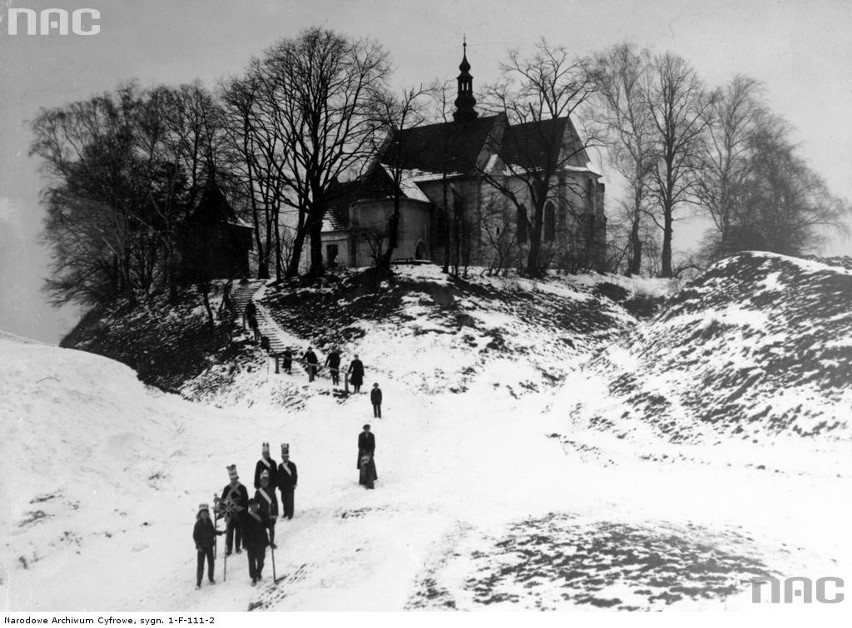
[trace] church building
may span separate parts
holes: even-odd
[[[393,132],[374,157],[365,177],[356,182],[340,183],[333,188],[322,235],[325,265],[357,267],[373,265],[387,245],[388,222],[394,211],[394,197],[399,197],[400,213],[397,244],[392,260],[430,260],[436,263],[497,268],[525,267],[534,218],[529,183],[539,178],[548,193],[543,207],[540,258],[541,266],[571,270],[603,268],[606,244],[606,218],[604,214],[604,186],[593,166],[570,118],[544,119],[512,125],[505,114],[482,116],[477,112],[465,42],[452,121],[409,128]]]

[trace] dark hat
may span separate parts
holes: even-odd
[[[365,424],[362,429],[370,429],[370,424]]]

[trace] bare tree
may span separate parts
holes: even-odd
[[[159,120],[165,109],[163,101],[132,83],[107,93],[63,107],[40,111],[32,126],[35,137],[30,152],[42,158],[42,170],[48,182],[41,194],[47,211],[44,237],[54,248],[53,278],[45,284],[55,303],[76,302],[88,305],[103,303],[123,295],[149,291],[163,281],[163,250],[171,245],[171,223],[188,208],[184,172],[164,145],[170,129]]]
[[[260,123],[282,146],[269,158],[285,186],[281,199],[300,213],[287,272],[288,277],[297,275],[305,238],[310,237],[310,274],[315,277],[323,273],[321,232],[331,189],[339,180],[356,178],[363,173],[379,127],[374,114],[376,99],[384,90],[389,69],[387,55],[380,45],[370,40],[351,41],[335,32],[317,28],[304,30],[296,39],[284,39],[269,49],[256,65],[255,76],[262,89],[258,92],[262,114]]]
[[[789,255],[800,255],[816,251],[823,242],[827,231],[848,235],[849,231],[844,221],[852,211],[849,201],[832,195],[822,177],[815,173],[797,153],[796,146],[789,140],[790,126],[777,116],[762,116],[760,123],[751,138],[751,165],[741,204],[730,227],[724,250],[728,252],[745,249],[761,249]]]
[[[263,80],[259,62],[255,60],[250,65],[245,75],[231,80],[222,86],[223,113],[229,141],[229,148],[238,156],[234,161],[233,169],[242,182],[250,207],[256,247],[258,252],[258,277],[266,278],[270,277],[271,256],[275,254],[276,278],[281,279],[283,265],[280,253],[280,217],[287,189],[288,175],[283,171],[287,144],[286,135],[281,131],[277,116],[279,104],[274,93]]]
[[[630,192],[630,203],[624,205],[623,209],[628,221],[627,254],[627,275],[639,274],[642,266],[643,242],[642,235],[644,223],[648,216],[647,197],[653,166],[653,129],[651,115],[644,89],[651,62],[650,53],[646,50],[637,51],[629,44],[620,44],[594,57],[594,76],[598,99],[602,106],[595,110],[595,120],[599,125],[608,148],[611,161],[618,172],[626,179]]]
[[[753,79],[738,74],[720,91],[718,97],[707,110],[707,140],[704,144],[695,189],[695,200],[711,217],[718,235],[714,240],[718,243],[720,251],[725,249],[744,202],[748,179],[751,175],[754,164],[754,151],[757,147],[755,135],[765,123],[767,110],[760,97],[761,85]]]
[[[694,200],[696,173],[700,165],[700,158],[705,130],[711,119],[708,113],[714,101],[713,96],[709,95],[692,67],[682,58],[671,53],[655,56],[644,89],[654,131],[654,160],[652,172],[652,194],[658,205],[658,210],[652,216],[663,233],[661,271],[663,277],[672,277],[672,241],[675,212],[680,205]]]
[[[391,259],[397,246],[403,188],[408,177],[406,166],[406,155],[408,150],[406,129],[417,126],[425,120],[423,97],[429,92],[421,85],[416,88],[407,88],[398,96],[389,92],[377,94],[375,115],[379,128],[385,132],[381,147],[376,152],[382,156],[382,164],[375,163],[373,167],[384,167],[391,180],[393,191],[393,211],[388,221],[387,230],[388,241],[387,247],[378,262],[379,267],[390,268]]]
[[[559,186],[572,185],[573,179],[560,176],[568,166],[575,165],[588,147],[597,144],[594,138],[580,139],[574,130],[570,115],[589,102],[595,88],[588,61],[584,59],[572,59],[565,48],[551,46],[543,39],[537,43],[537,51],[531,58],[522,58],[517,50],[510,51],[508,60],[500,66],[503,76],[500,82],[485,89],[484,107],[492,112],[505,114],[511,124],[517,125],[525,136],[523,141],[503,142],[500,151],[500,164],[496,167],[490,164],[479,172],[487,183],[504,195],[529,222],[529,248],[526,267],[527,274],[536,275],[542,272],[541,255],[545,207],[548,201],[559,199]]]

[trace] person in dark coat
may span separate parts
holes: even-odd
[[[200,588],[203,577],[205,558],[208,566],[208,579],[210,584],[215,584],[214,573],[214,551],[216,535],[224,534],[226,532],[216,530],[213,522],[210,518],[208,504],[200,504],[195,523],[193,533],[193,538],[197,552],[197,581],[196,588]]]
[[[368,487],[366,488],[373,488],[373,483],[377,478],[374,456],[376,444],[374,435],[369,424],[365,424],[358,438],[358,451],[357,466],[360,474],[359,483]]]
[[[249,574],[252,579],[253,586],[262,578],[262,572],[265,560],[265,552],[268,545],[267,531],[268,525],[266,520],[260,512],[258,502],[252,498],[248,503],[248,510],[243,519],[243,538],[248,557],[249,567]]]
[[[292,362],[292,353],[289,348],[288,348],[283,351],[282,356],[282,368],[287,374],[291,374]]]
[[[253,334],[254,342],[260,342],[261,336],[259,329],[259,325],[258,320],[256,314],[252,313],[254,314],[250,314],[248,318],[249,326]]]
[[[374,383],[370,396],[373,407],[374,414],[374,418],[381,418],[381,414],[382,392],[379,387],[378,383]]]
[[[298,482],[298,474],[296,465],[289,458],[289,444],[283,442],[281,449],[282,462],[279,466],[277,476],[279,489],[281,493],[282,509],[283,512],[282,517],[286,517],[289,521],[293,518],[294,512],[294,492]]]
[[[329,368],[333,386],[339,385],[339,378],[341,357],[338,349],[334,348],[328,355],[325,361],[325,365]]]
[[[241,553],[242,528],[241,519],[245,512],[249,498],[246,487],[240,483],[235,464],[227,467],[231,481],[223,490],[221,497],[217,505],[217,516],[226,519],[226,555],[230,555],[235,546],[237,554]]]
[[[269,544],[273,549],[277,549],[275,542],[275,526],[279,515],[278,500],[276,492],[276,486],[270,483],[270,473],[265,469],[260,476],[260,485],[256,491],[254,498],[257,502],[259,506],[259,511],[266,520]]]
[[[254,488],[257,489],[261,486],[261,473],[266,470],[269,475],[269,484],[274,487],[277,486],[277,462],[270,457],[270,447],[267,441],[262,444],[262,454],[261,459],[257,462],[254,477]]]
[[[364,379],[364,367],[357,354],[356,354],[348,369],[349,381],[352,384],[354,393],[359,393]]]
[[[313,382],[317,372],[318,364],[318,359],[312,348],[310,346],[303,356],[303,360],[305,361],[308,372],[309,382]]]
[[[249,323],[251,316],[256,318],[257,312],[257,308],[253,300],[249,300],[246,304],[243,313],[243,327],[249,326],[251,328]]]

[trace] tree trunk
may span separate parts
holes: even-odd
[[[531,230],[529,230],[529,238],[530,246],[528,255],[527,272],[530,276],[540,276],[540,259],[543,209],[544,201],[540,203],[536,202],[534,210],[534,216]]]
[[[672,242],[673,228],[672,209],[669,207],[664,207],[664,214],[663,244],[662,249],[662,268],[661,277],[670,279],[673,275],[672,264]]]
[[[301,256],[304,245],[304,241],[307,230],[302,208],[300,211],[297,227],[287,271],[285,277],[290,278],[298,276]]]
[[[206,311],[207,311],[208,319],[211,328],[215,328],[215,321],[209,298],[210,284],[208,281],[203,281],[198,283],[198,288],[202,295]]]
[[[397,247],[398,241],[398,231],[400,219],[400,201],[399,192],[394,195],[394,210],[388,222],[388,247],[381,260],[380,267],[389,270],[393,253]]]
[[[280,227],[278,218],[276,215],[274,232],[276,255],[275,259],[276,263],[276,280],[278,281],[282,280],[283,266],[281,248]]]
[[[444,245],[445,249],[444,262],[442,272],[449,274],[450,253],[450,221],[448,203],[448,186],[446,172],[445,170],[442,177],[443,185],[443,193],[444,229]]]
[[[322,226],[322,219],[311,221],[309,233],[310,237],[310,250],[311,260],[309,274],[312,277],[321,277],[324,273],[324,269],[322,251],[322,242],[321,238]]]

